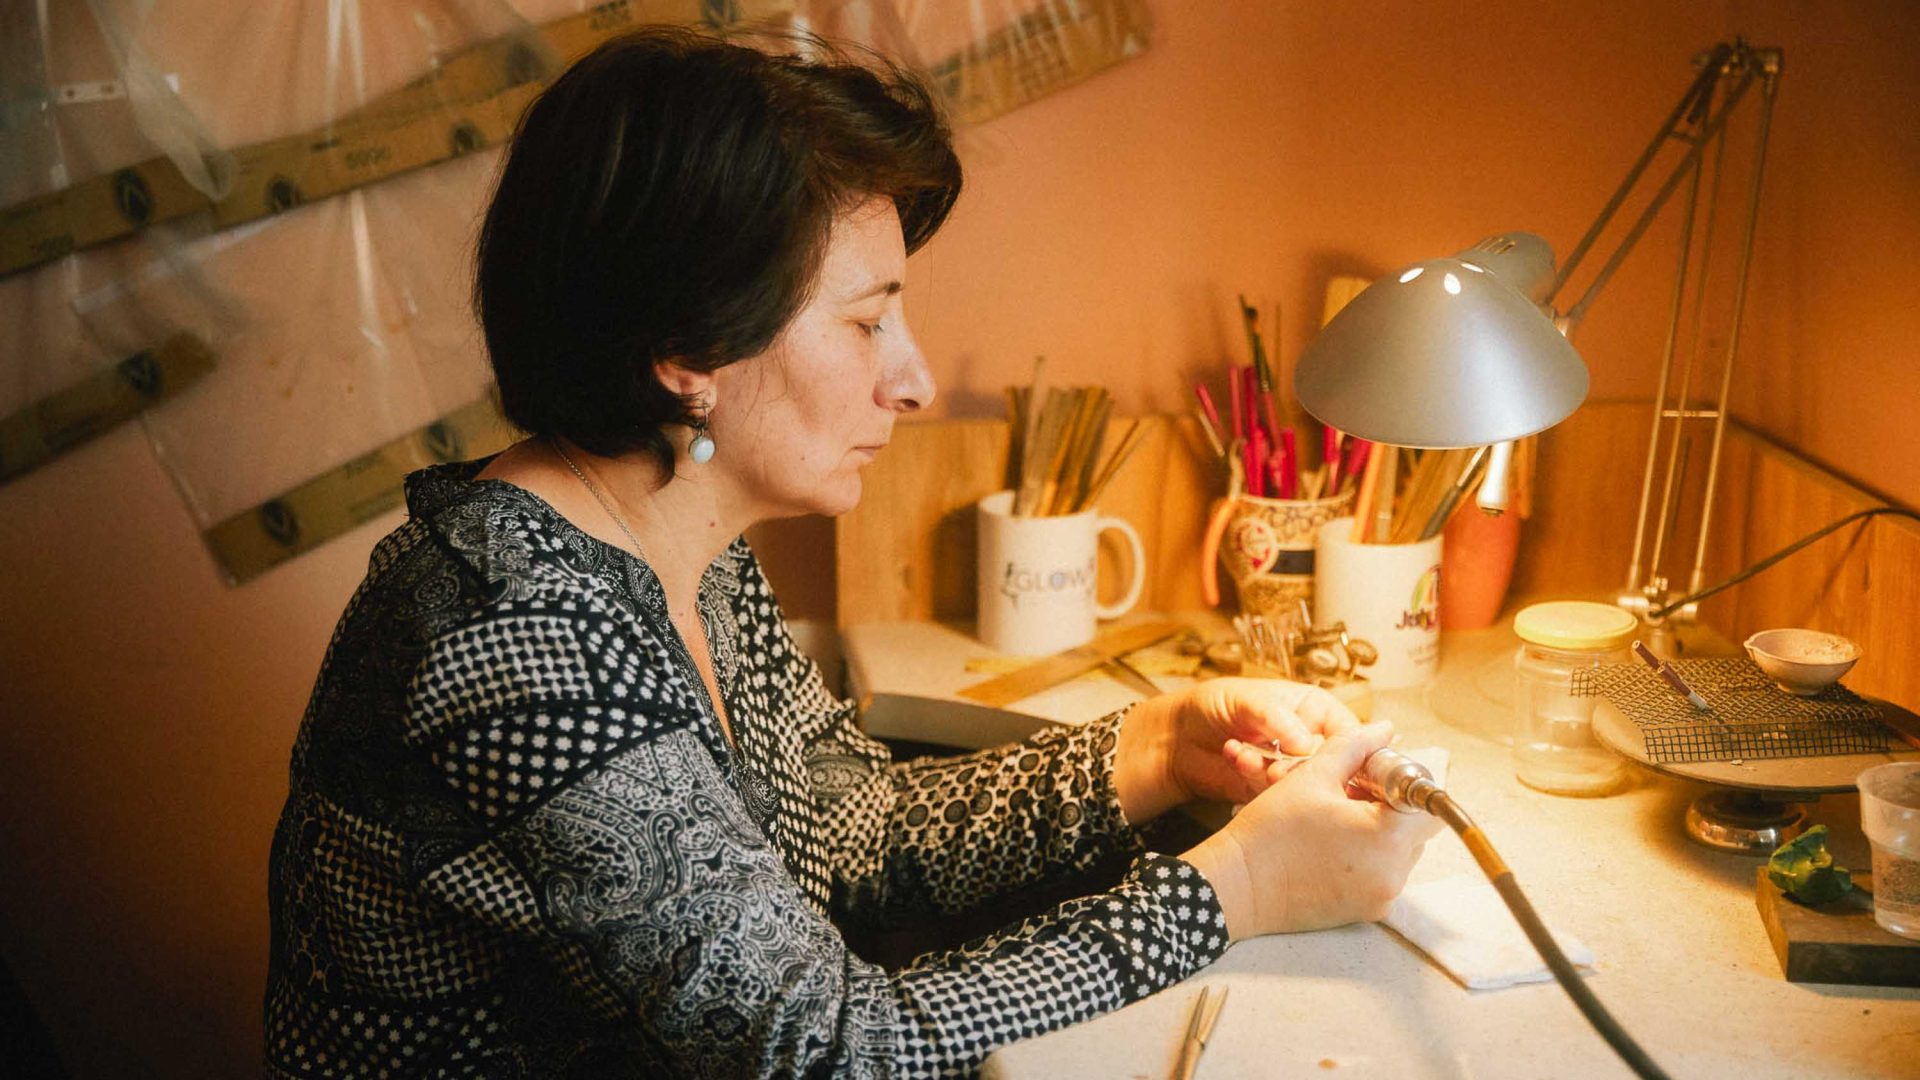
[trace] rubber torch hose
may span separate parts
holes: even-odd
[[[1644,1080],[1668,1080],[1668,1076],[1615,1020],[1577,973],[1519,887],[1512,872],[1476,824],[1452,798],[1428,780],[1429,790],[1417,790],[1421,808],[1437,816],[1456,832],[1504,901],[1552,974],[1593,1027],[1631,1069]]]

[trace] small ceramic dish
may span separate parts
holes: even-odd
[[[1830,633],[1808,629],[1791,628],[1765,630],[1746,639],[1745,648],[1758,667],[1782,690],[1798,696],[1814,696],[1835,683],[1849,671],[1862,655],[1861,649],[1849,639]]]

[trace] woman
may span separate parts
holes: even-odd
[[[922,86],[896,70],[762,53],[687,32],[654,30],[606,45],[555,81],[523,119],[480,236],[476,298],[506,415],[532,436],[489,461],[429,469],[409,479],[410,520],[381,543],[330,647],[297,743],[272,865],[273,945],[267,1004],[269,1075],[944,1075],[971,1072],[994,1047],[1107,1011],[1186,977],[1239,937],[1378,917],[1399,888],[1430,826],[1344,794],[1345,780],[1388,737],[1316,690],[1266,681],[1218,681],[1025,744],[934,762],[892,763],[795,648],[741,531],[770,517],[848,511],[897,416],[929,404],[935,389],[900,306],[906,256],[936,231],[961,188],[948,133]],[[1139,853],[1119,885],[890,973],[851,955],[834,920],[871,926],[933,920],[1140,847],[1136,828],[1193,797],[1249,803],[1229,826],[1180,857]],[[1315,757],[1283,779],[1245,744],[1270,741]]]

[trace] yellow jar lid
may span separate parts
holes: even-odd
[[[1638,627],[1638,621],[1631,613],[1610,604],[1586,601],[1557,601],[1529,605],[1514,616],[1514,631],[1522,640],[1551,648],[1574,650],[1610,650],[1625,644]]]

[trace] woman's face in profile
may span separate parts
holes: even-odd
[[[716,370],[710,430],[718,448],[714,466],[725,465],[760,518],[845,513],[858,503],[861,490],[860,470],[888,443],[896,416],[931,403],[935,390],[933,379],[906,323],[901,294],[907,259],[898,215],[891,201],[874,197],[836,217],[812,297],[764,354]]]

